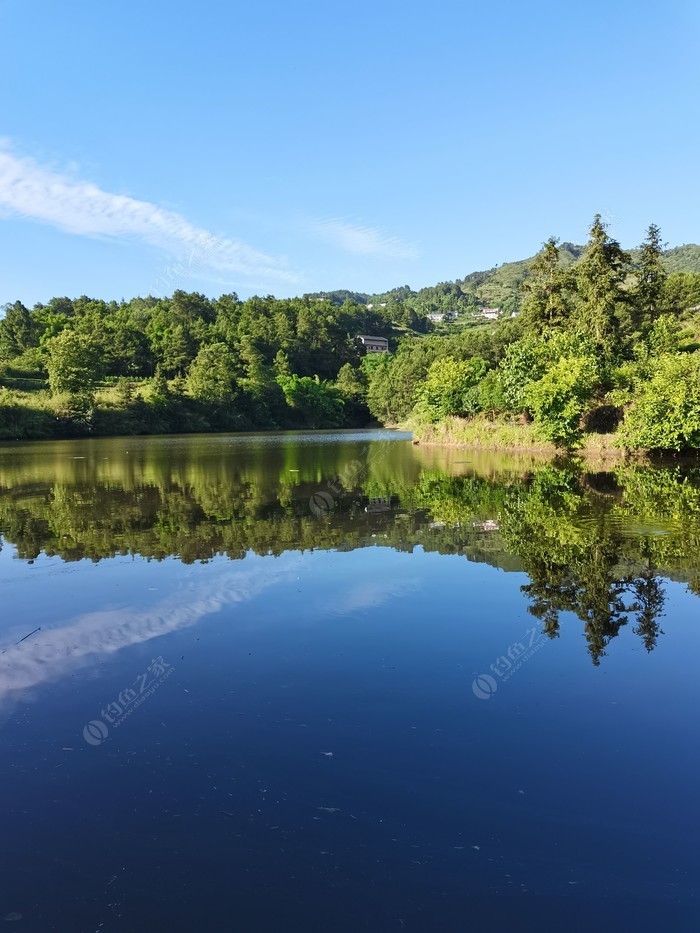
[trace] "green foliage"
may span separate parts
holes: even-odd
[[[66,393],[78,396],[90,396],[103,373],[103,363],[94,340],[88,336],[69,330],[64,330],[49,342],[48,347],[47,369],[51,391],[55,394]]]
[[[530,274],[523,284],[525,295],[522,304],[523,321],[527,327],[535,332],[540,332],[545,329],[568,324],[571,312],[571,300],[568,294],[571,276],[563,269],[556,238],[552,237],[544,244],[542,252],[536,256],[530,267]]]
[[[647,338],[646,343],[652,356],[659,356],[670,353],[675,353],[680,349],[683,337],[683,331],[675,316],[668,314],[664,314],[654,320]]]
[[[652,223],[648,229],[646,238],[640,248],[635,299],[635,324],[637,328],[644,328],[649,326],[659,314],[663,304],[664,288],[667,275],[663,262],[663,245],[659,227]]]
[[[381,361],[371,374],[367,397],[370,411],[375,418],[384,423],[397,423],[408,417],[416,402],[418,388],[426,376],[428,370],[435,358],[434,349],[424,341],[415,341],[403,340],[396,355],[380,354]]]
[[[367,379],[363,370],[352,366],[349,362],[341,367],[336,380],[336,387],[346,394],[355,394],[361,396],[365,396],[367,385]]]
[[[661,356],[655,363],[651,378],[640,386],[640,394],[626,414],[620,433],[620,442],[624,447],[658,450],[682,450],[700,447],[700,353]]]
[[[590,237],[586,251],[576,267],[576,286],[578,298],[574,316],[574,323],[579,332],[591,335],[599,349],[606,358],[615,357],[621,337],[621,320],[624,316],[624,307],[627,297],[623,287],[630,267],[631,257],[621,249],[619,242],[610,237],[600,215],[596,215],[590,230]]]
[[[222,403],[233,401],[237,394],[237,379],[235,359],[228,346],[222,342],[201,347],[187,374],[186,384],[187,390],[192,397],[204,401]]]
[[[473,415],[479,410],[479,394],[476,388],[488,369],[488,364],[483,359],[476,357],[469,360],[459,361],[451,357],[444,357],[433,362],[419,391],[417,410],[429,420],[434,421],[452,415]]]
[[[506,348],[505,355],[499,366],[499,378],[506,403],[514,411],[519,412],[528,409],[527,395],[529,386],[543,377],[550,366],[564,357],[573,356],[594,358],[596,347],[589,337],[575,333],[559,332],[554,331],[541,338],[526,337]]]
[[[501,377],[501,373],[495,370],[490,370],[478,385],[477,396],[479,410],[492,415],[507,411],[509,407]]]
[[[512,411],[523,411],[527,406],[527,390],[530,384],[543,376],[546,368],[542,342],[529,338],[517,342],[506,349],[505,356],[499,367],[499,378],[505,400]]]
[[[664,283],[661,304],[662,309],[671,314],[678,315],[691,309],[700,308],[700,271],[695,272],[676,272],[669,274]]]
[[[42,395],[48,369],[53,396],[73,395],[88,415],[55,416],[55,431],[180,431],[321,425],[324,410],[331,424],[365,425],[371,415],[380,422],[401,423],[418,407],[425,418],[503,414],[509,426],[527,409],[530,385],[540,382],[564,357],[595,358],[598,374],[594,392],[603,406],[628,405],[637,399],[659,356],[700,350],[700,247],[686,246],[663,252],[659,228],[652,224],[640,249],[627,255],[596,216],[587,248],[550,239],[534,259],[500,266],[416,291],[405,285],[378,296],[342,291],[285,299],[254,297],[242,302],[234,292],[215,299],[179,290],[169,297],[107,302],[87,296],[54,298],[29,310],[19,302],[5,306],[0,322],[0,384],[29,394],[20,405],[44,412],[50,404]],[[363,354],[356,335],[373,334],[389,338],[392,354]],[[503,315],[498,323],[477,323],[472,313],[485,304],[500,306]],[[453,311],[459,320],[433,327],[425,315]],[[307,380],[285,395],[279,378]],[[99,394],[101,379],[117,383],[117,390]],[[43,415],[34,421],[38,435],[47,429]],[[131,391],[135,381],[145,386],[142,398]],[[96,394],[96,407],[84,406]],[[329,387],[320,392],[311,383]],[[522,315],[509,317],[522,306]]]
[[[582,438],[581,417],[597,383],[598,374],[594,361],[589,357],[563,357],[550,367],[542,378],[528,386],[525,394],[528,407],[534,415],[536,429],[543,438],[563,447],[572,447]]]
[[[38,336],[29,310],[21,302],[17,301],[4,307],[4,318],[0,322],[0,359],[11,360],[19,356],[34,345],[34,336]]]
[[[135,395],[133,383],[125,377],[121,377],[117,383],[117,397],[122,407],[127,408],[133,403]]]
[[[287,404],[293,409],[299,412],[305,424],[310,428],[329,427],[335,427],[341,425],[343,420],[343,402],[340,392],[333,386],[317,378],[292,376],[278,376],[277,381],[281,387]]]

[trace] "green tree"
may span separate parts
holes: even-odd
[[[579,332],[591,335],[600,350],[606,358],[612,358],[619,352],[621,341],[621,320],[627,313],[627,295],[623,289],[631,258],[607,232],[607,226],[602,220],[601,215],[597,214],[590,229],[590,236],[586,251],[576,268],[576,282],[578,297],[575,319]]]
[[[683,329],[674,315],[662,314],[654,320],[647,337],[646,343],[652,356],[661,356],[665,354],[677,352],[680,348],[683,338]]]
[[[116,391],[117,397],[121,406],[127,408],[133,403],[135,394],[133,384],[127,377],[122,377],[117,381]]]
[[[479,410],[478,394],[476,387],[485,374],[488,368],[486,361],[477,357],[459,362],[451,357],[445,357],[434,362],[428,371],[426,379],[420,388],[418,395],[417,410],[433,422],[448,416],[473,415]]]
[[[34,345],[33,339],[34,329],[30,312],[21,302],[17,301],[12,304],[5,305],[4,316],[0,322],[0,356],[6,360],[12,360]]]
[[[544,438],[562,447],[571,447],[580,441],[583,432],[580,424],[582,415],[599,378],[594,361],[589,357],[562,357],[536,382],[531,383],[526,390],[526,402],[534,417],[537,431]]]
[[[236,373],[236,362],[228,346],[222,342],[201,347],[189,369],[186,381],[187,390],[192,397],[204,401],[220,403],[230,402],[238,393]]]
[[[183,373],[196,355],[196,343],[189,329],[182,324],[175,324],[174,326],[167,328],[163,334],[160,346],[160,365],[166,373],[172,376]]]
[[[344,393],[362,396],[366,394],[367,382],[366,378],[362,370],[357,368],[346,362],[340,369],[336,381],[336,387]]]
[[[93,340],[88,336],[69,330],[64,330],[49,342],[47,366],[50,387],[53,394],[66,393],[73,395],[91,395],[103,374],[103,361]]]
[[[652,223],[648,228],[646,237],[640,248],[640,261],[637,284],[634,296],[635,308],[635,323],[638,328],[651,325],[661,312],[663,304],[664,289],[667,275],[663,265],[663,251],[664,245],[661,239],[660,227]]]
[[[557,238],[551,236],[545,243],[542,250],[531,263],[529,276],[523,283],[522,287],[525,293],[521,308],[524,326],[536,333],[540,333],[545,329],[567,324],[571,313],[571,303],[567,291],[569,276],[561,266]]]
[[[151,381],[151,399],[154,404],[161,407],[167,405],[171,398],[171,393],[169,384],[166,376],[161,367],[158,367]]]
[[[311,428],[340,426],[343,421],[343,401],[337,389],[328,383],[324,382],[317,377],[278,376],[277,381],[281,387],[288,405],[300,415],[304,424]]]
[[[652,376],[640,388],[640,394],[626,413],[620,433],[620,446],[633,449],[672,450],[677,451],[700,448],[700,352],[691,354],[672,354],[661,357],[656,361]]]
[[[542,342],[530,338],[517,341],[506,348],[505,355],[499,366],[499,375],[504,397],[509,406],[515,411],[524,411],[527,405],[526,392],[529,385],[542,377],[546,368],[546,360],[544,356]]]
[[[480,410],[493,416],[498,413],[507,411],[509,407],[504,391],[500,373],[496,370],[490,370],[481,381],[477,388],[478,406]]]

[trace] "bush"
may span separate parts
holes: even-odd
[[[555,333],[546,338],[524,338],[509,346],[499,367],[499,375],[505,399],[512,410],[517,412],[522,411],[527,407],[526,397],[529,386],[542,378],[551,365],[566,357],[586,357],[595,358],[595,347],[590,339],[579,334]]]
[[[526,404],[534,415],[537,431],[543,438],[560,446],[571,447],[578,443],[582,438],[581,417],[598,381],[597,367],[590,357],[572,357],[563,357],[548,370],[542,378],[528,386],[525,395]]]
[[[81,397],[92,392],[103,374],[103,364],[97,344],[88,336],[64,329],[60,334],[49,341],[49,351],[47,367],[51,391],[56,395],[64,393]]]
[[[434,361],[430,367],[425,381],[419,389],[417,411],[431,421],[437,421],[450,415],[474,415],[479,409],[478,384],[485,374],[488,364],[483,359],[476,357],[459,362],[450,356]]]
[[[700,353],[689,354],[675,354],[659,357],[655,364],[650,380],[640,387],[641,394],[627,412],[620,433],[620,446],[630,449],[671,450],[678,451],[700,447]]]
[[[333,386],[317,377],[301,377],[297,375],[285,376],[279,375],[277,379],[288,405],[299,413],[304,424],[311,428],[340,426],[343,422],[343,402],[340,392]]]
[[[494,414],[507,411],[509,407],[505,394],[499,371],[494,370],[490,370],[482,380],[478,387],[478,404],[481,411],[494,415]]]

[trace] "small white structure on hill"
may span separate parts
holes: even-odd
[[[427,315],[430,321],[434,323],[449,322],[456,320],[456,313],[453,311],[448,311],[443,313],[430,313]]]
[[[494,321],[498,320],[500,315],[500,308],[483,308],[478,312],[477,316],[485,320]]]

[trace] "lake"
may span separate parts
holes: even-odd
[[[31,933],[131,933],[137,931],[260,931],[675,930],[700,930],[698,816],[700,677],[700,466],[641,467],[629,463],[595,473],[578,463],[413,446],[408,436],[388,430],[41,442],[0,446],[0,581],[3,611],[0,635],[1,927]]]

